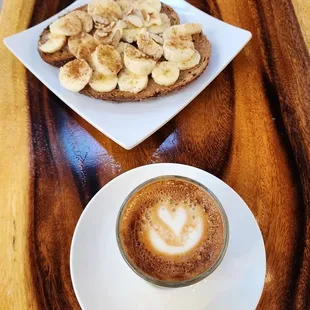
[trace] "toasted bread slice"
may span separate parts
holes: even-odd
[[[211,53],[211,45],[206,36],[202,34],[199,34],[192,37],[195,45],[196,50],[200,53],[201,59],[199,64],[193,68],[184,71],[180,71],[180,75],[176,83],[171,86],[164,86],[156,84],[152,78],[149,78],[148,84],[147,88],[136,94],[116,89],[110,92],[103,93],[95,91],[88,85],[79,93],[98,99],[113,101],[117,102],[134,101],[139,101],[154,97],[166,95],[170,93],[181,89],[191,82],[198,78],[204,71],[208,65],[210,59]]]
[[[169,87],[156,84],[150,76],[149,79],[147,88],[136,94],[116,89],[110,92],[98,92],[94,90],[88,85],[79,93],[98,99],[118,102],[133,101],[141,101],[149,98],[166,95],[170,93],[181,89],[191,82],[198,78],[203,73],[207,66],[208,66],[211,54],[211,45],[206,36],[201,33],[193,36],[193,39],[196,50],[200,53],[201,57],[199,64],[193,68],[187,70],[181,71],[179,78],[176,83]],[[62,49],[52,54],[45,53],[38,49],[38,50],[43,60],[53,66],[60,67],[75,58],[69,50],[67,44]],[[167,14],[170,19],[172,25],[180,24],[179,16],[171,7],[162,3],[162,7],[161,12]],[[44,43],[46,36],[49,32],[49,27],[42,32],[39,43]],[[88,6],[84,6],[77,9],[78,10],[86,10]]]
[[[50,53],[46,53],[42,52],[38,47],[38,51],[42,59],[49,64],[53,66],[60,67],[64,65],[68,62],[75,59],[75,56],[70,52],[67,43],[63,48],[56,52],[51,54]],[[174,9],[169,6],[162,3],[162,5],[161,12],[167,14],[167,15],[170,19],[171,25],[175,25],[180,23],[179,17],[178,15],[174,10]],[[47,36],[49,33],[49,27],[47,27],[42,33],[40,36],[39,43],[42,44],[47,40]],[[87,5],[86,5],[76,9],[78,10],[82,10],[86,11],[87,9]]]
[[[66,44],[63,48],[56,52],[52,53],[45,53],[38,48],[38,51],[42,59],[47,63],[51,65],[56,67],[60,67],[64,65],[68,62],[75,59],[75,56],[69,51],[68,44]],[[49,26],[42,32],[41,36],[40,34],[39,42],[37,43],[41,44],[45,43],[47,39],[47,35],[50,33]],[[87,9],[87,5],[86,5],[76,9],[86,11]]]

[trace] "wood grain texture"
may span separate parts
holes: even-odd
[[[67,107],[18,62],[1,43],[0,76],[0,137],[1,147],[0,168],[0,192],[2,201],[0,213],[0,309],[79,309],[71,284],[69,269],[69,253],[72,236],[77,220],[87,203],[102,186],[122,172],[148,163],[175,162],[196,166],[219,176],[241,195],[255,215],[263,234],[267,255],[267,272],[264,291],[257,309],[310,309],[310,117],[309,2],[305,0],[191,0],[192,4],[218,18],[251,31],[253,39],[215,81],[186,108],[166,125],[133,150],[126,151],[104,136]],[[0,21],[0,38],[38,23],[70,4],[70,0],[4,0]]]
[[[33,297],[35,293],[35,285],[32,281],[28,247],[29,241],[26,234],[32,221],[28,215],[29,209],[30,177],[31,172],[30,163],[29,132],[29,124],[27,94],[25,69],[9,52],[1,42],[4,37],[25,29],[28,25],[32,11],[33,1],[27,1],[28,8],[23,7],[24,1],[18,0],[12,0],[10,4],[4,2],[0,17],[0,52],[1,56],[0,67],[0,81],[1,85],[0,106],[1,123],[0,128],[1,153],[0,166],[0,193],[1,197],[0,214],[0,309],[17,309],[20,304],[23,308],[32,309],[36,308],[36,301]],[[5,23],[6,16],[10,16],[10,24]],[[16,13],[16,7],[21,9]]]

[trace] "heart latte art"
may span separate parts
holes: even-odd
[[[191,207],[185,204],[171,206],[169,203],[159,203],[158,205],[146,212],[146,218],[149,225],[149,240],[155,250],[168,254],[178,254],[185,253],[194,247],[201,239],[204,229],[203,214],[200,207]]]
[[[132,266],[149,276],[158,280],[171,281],[182,281],[192,279],[212,266],[219,256],[224,244],[224,227],[222,216],[216,201],[206,190],[191,182],[176,178],[164,178],[149,183],[137,190],[127,202],[122,211],[119,221],[119,238],[124,254]]]

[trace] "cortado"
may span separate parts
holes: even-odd
[[[211,192],[200,184],[187,178],[170,176],[157,178],[144,183],[131,193],[122,206],[118,219],[117,228],[117,237],[120,250],[127,263],[134,271],[145,279],[156,284],[167,286],[176,286],[181,283],[188,285],[196,282],[208,275],[208,271],[213,270],[218,265],[226,251],[228,234],[227,219],[223,209],[218,201]]]

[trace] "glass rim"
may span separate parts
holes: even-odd
[[[121,206],[117,216],[116,231],[116,236],[118,247],[123,258],[129,267],[140,277],[151,284],[163,287],[171,288],[175,288],[187,286],[194,284],[204,279],[214,272],[216,268],[220,265],[226,253],[228,245],[229,239],[229,225],[227,216],[225,211],[221,203],[214,193],[207,187],[199,182],[188,177],[176,175],[162,175],[157,177],[152,178],[143,182],[134,188],[127,196]],[[170,281],[160,280],[152,277],[148,275],[131,263],[123,247],[119,232],[120,232],[120,222],[125,208],[128,202],[137,191],[149,184],[156,181],[167,179],[177,179],[189,182],[201,188],[209,194],[216,201],[217,207],[220,212],[223,223],[224,237],[224,243],[222,248],[217,258],[214,263],[210,267],[200,274],[191,279],[186,280],[182,281]]]

